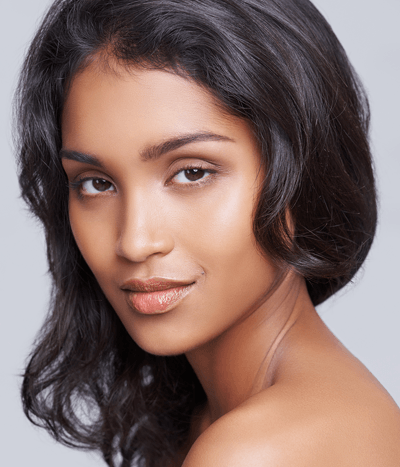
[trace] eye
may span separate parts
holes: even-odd
[[[115,191],[114,185],[110,182],[104,179],[100,178],[92,178],[84,180],[80,183],[81,185],[81,189],[83,193],[87,194],[92,195],[108,191]]]
[[[196,182],[208,177],[212,172],[212,171],[204,169],[200,167],[191,167],[180,170],[174,177],[174,182],[181,184],[188,184],[188,182]]]

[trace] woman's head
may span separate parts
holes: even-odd
[[[85,439],[86,445],[98,445],[96,426],[78,425],[73,400],[76,395],[93,399],[100,408],[101,420],[107,420],[110,440],[124,432],[124,443],[132,443],[131,436],[118,425],[124,412],[126,427],[140,413],[142,423],[154,429],[151,417],[145,420],[142,415],[149,413],[133,399],[138,378],[150,367],[154,384],[166,387],[175,375],[186,374],[179,391],[171,385],[171,397],[162,398],[151,408],[156,420],[166,399],[181,414],[184,405],[193,407],[203,396],[190,369],[182,359],[169,360],[168,374],[162,370],[161,361],[143,353],[124,333],[87,262],[76,244],[69,221],[67,179],[61,163],[61,150],[66,141],[68,100],[74,93],[74,86],[97,67],[98,76],[107,74],[117,80],[136,76],[168,76],[196,89],[220,114],[250,133],[261,167],[251,231],[260,249],[277,268],[290,266],[306,279],[313,304],[319,304],[346,284],[362,264],[372,242],[376,220],[375,190],[367,137],[368,109],[362,90],[342,48],[326,22],[308,0],[115,0],[58,0],[52,6],[31,46],[24,66],[17,97],[20,180],[24,198],[45,226],[49,263],[54,285],[52,311],[27,372],[24,391],[27,410],[45,421],[58,436],[63,429],[66,440]],[[44,412],[43,391],[56,381],[59,389],[59,399],[47,398]],[[115,417],[108,406],[100,406],[107,397],[112,399],[119,390],[125,394],[113,408]],[[189,388],[193,394],[184,402],[175,397]],[[92,152],[92,148],[74,147],[70,140],[65,149]],[[140,392],[155,391],[140,381]],[[170,240],[164,238],[166,251]]]
[[[88,65],[94,54],[103,55],[105,62],[112,56],[125,66],[139,65],[151,69],[166,69],[194,81],[212,93],[226,111],[247,121],[254,133],[265,169],[265,178],[254,222],[254,233],[263,250],[277,262],[290,264],[306,277],[311,297],[317,305],[348,282],[361,264],[372,241],[375,224],[374,186],[367,140],[368,111],[359,84],[337,40],[324,20],[308,1],[167,1],[117,1],[75,0],[55,2],[33,44],[26,63],[19,91],[21,180],[25,197],[45,224],[48,233],[51,270],[55,272],[76,247],[70,235],[67,218],[67,194],[60,162],[62,110],[69,83],[76,72]],[[286,211],[290,213],[296,230],[291,237],[286,224]]]
[[[152,354],[182,354],[214,339],[258,308],[276,282],[277,268],[260,253],[253,234],[252,217],[262,175],[258,150],[254,136],[245,121],[222,112],[209,93],[192,81],[162,70],[126,69],[115,64],[111,72],[94,61],[73,79],[64,108],[62,123],[62,162],[71,185],[69,200],[69,218],[74,237],[81,253],[113,308],[136,343]],[[139,293],[154,277],[159,282],[172,281],[189,286],[183,303],[168,299],[170,293],[179,298],[173,291],[161,293],[159,299],[152,302]]]

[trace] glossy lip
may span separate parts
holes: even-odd
[[[140,279],[131,279],[125,282],[120,288],[124,290],[128,290],[134,292],[147,292],[149,293],[157,291],[161,291],[169,289],[183,286],[187,286],[192,284],[196,281],[180,281],[155,277],[144,280]]]
[[[128,304],[141,314],[158,314],[167,312],[173,308],[190,293],[195,282],[179,281],[161,278],[153,278],[145,280],[132,279],[125,282],[120,288],[128,293]]]

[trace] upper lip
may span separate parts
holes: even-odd
[[[123,283],[121,289],[130,291],[135,292],[146,292],[148,293],[157,291],[161,291],[182,286],[186,286],[190,285],[194,283],[194,281],[180,281],[155,277],[148,279],[144,280],[140,279],[131,279]]]

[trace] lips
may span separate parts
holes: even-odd
[[[173,308],[191,292],[194,282],[188,282],[168,280],[159,278],[153,278],[145,281],[137,279],[130,280],[123,284],[121,288],[128,292],[129,304],[138,312],[144,314],[152,314],[165,313]]]

